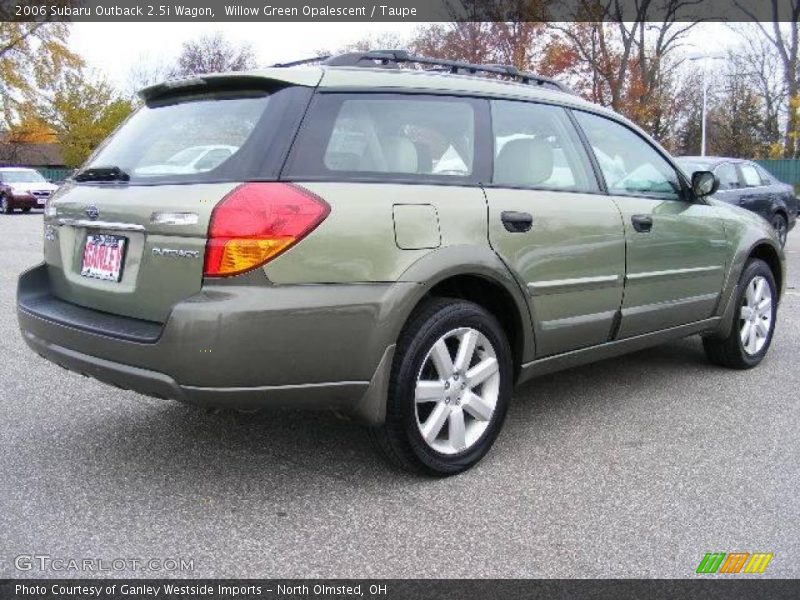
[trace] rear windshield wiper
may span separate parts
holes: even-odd
[[[89,167],[82,170],[73,177],[73,180],[77,182],[88,182],[92,181],[101,182],[126,182],[130,180],[130,175],[120,168],[116,166],[106,166],[102,167]]]

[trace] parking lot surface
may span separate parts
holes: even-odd
[[[66,559],[192,559],[194,570],[186,572],[126,570],[104,576],[295,577],[692,577],[705,552],[771,552],[775,555],[763,577],[800,577],[800,368],[800,232],[788,235],[789,289],[780,308],[774,344],[765,362],[754,371],[734,372],[709,365],[697,337],[538,379],[518,389],[503,432],[492,451],[475,469],[445,481],[420,478],[392,470],[375,454],[361,428],[324,413],[217,414],[112,388],[50,364],[27,350],[17,328],[14,301],[17,274],[42,260],[42,214],[0,216],[0,577],[84,576],[92,573],[16,570],[15,556],[37,554]]]

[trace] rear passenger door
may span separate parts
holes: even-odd
[[[620,212],[611,198],[602,194],[589,158],[567,111],[561,107],[519,101],[495,100],[491,102],[494,142],[494,168],[491,182],[484,187],[489,206],[489,235],[491,244],[528,292],[528,300],[533,313],[537,356],[550,355],[609,341],[621,302],[625,262],[624,236]]]
[[[576,118],[583,129],[595,154],[608,191],[623,215],[627,252],[627,271],[619,337],[624,338],[672,327],[711,317],[719,300],[727,258],[727,243],[723,226],[714,206],[692,200],[677,171],[659,150],[637,132],[620,122],[591,113],[575,111]]]
[[[771,191],[770,187],[763,182],[760,175],[754,166],[745,162],[740,162],[738,167],[744,187],[740,200],[740,204],[742,207],[757,213],[769,221],[771,221],[772,213],[771,208],[772,204]]]

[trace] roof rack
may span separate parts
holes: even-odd
[[[285,63],[275,64],[274,67],[289,67],[317,63],[327,66],[370,67],[399,68],[400,64],[411,63],[433,67],[431,70],[443,71],[452,74],[465,74],[469,75],[486,74],[499,75],[527,85],[534,85],[556,90],[570,94],[575,94],[568,86],[548,77],[525,71],[522,71],[511,65],[501,65],[497,64],[481,65],[458,61],[425,57],[413,55],[404,50],[376,50],[365,52],[351,52],[333,56],[327,55]]]
[[[284,63],[276,63],[270,66],[272,67],[277,68],[285,68],[317,63],[322,63],[331,58],[331,55],[322,55],[320,56],[312,57],[293,61]]]

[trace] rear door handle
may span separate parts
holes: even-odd
[[[653,220],[651,216],[647,215],[633,215],[631,219],[634,229],[638,232],[650,232],[652,228],[653,224]]]
[[[532,227],[533,219],[532,215],[526,212],[508,211],[503,211],[501,214],[501,220],[506,230],[512,233],[520,233],[529,231]]]

